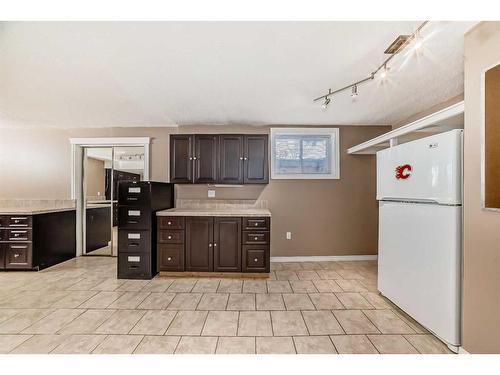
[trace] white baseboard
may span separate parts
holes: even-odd
[[[356,261],[375,260],[379,259],[377,255],[350,255],[348,256],[302,256],[280,257],[281,256],[275,257],[271,257],[271,262],[315,262],[338,261]]]
[[[458,354],[470,354],[470,353],[466,351],[463,347],[459,347],[458,350]]]

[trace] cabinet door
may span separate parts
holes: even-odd
[[[216,217],[214,220],[214,241],[213,245],[214,257],[214,271],[219,272],[241,272],[241,218],[230,217],[232,218]]]
[[[5,249],[6,245],[0,243],[0,269],[5,269]]]
[[[187,217],[185,224],[186,229],[185,260],[185,267],[186,271],[195,271],[206,272],[213,271],[213,217]]]
[[[195,149],[194,166],[195,170],[194,175],[194,183],[217,183],[217,174],[218,136],[214,135],[195,135]]]
[[[242,135],[219,135],[219,175],[218,182],[224,184],[243,184],[243,169],[244,143]]]
[[[170,182],[175,183],[193,183],[193,135],[170,135]]]
[[[244,162],[244,183],[249,184],[263,184],[268,183],[268,135],[244,135],[244,147],[245,151]]]

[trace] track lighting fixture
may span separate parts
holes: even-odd
[[[367,77],[336,90],[329,89],[327,94],[321,96],[314,99],[313,103],[320,100],[324,101],[320,108],[325,111],[330,101],[330,97],[335,94],[351,89],[351,96],[354,97],[358,96],[358,85],[365,83],[374,79],[377,75],[382,79],[386,78],[390,69],[388,64],[394,56],[406,48],[407,46],[413,42],[413,47],[415,51],[420,50],[423,44],[423,40],[420,35],[420,32],[425,25],[427,25],[429,21],[425,21],[410,35],[400,35],[385,51],[385,53],[390,55],[384,62]]]

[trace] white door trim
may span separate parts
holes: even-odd
[[[295,256],[287,257],[285,256],[271,257],[271,262],[316,262],[339,261],[356,261],[377,260],[379,256],[375,255],[350,255],[346,256]]]
[[[71,150],[71,199],[76,200],[76,256],[83,255],[83,224],[81,219],[82,215],[83,205],[82,199],[83,195],[82,189],[83,167],[83,147],[109,147],[132,146],[140,146],[144,147],[144,172],[143,179],[148,182],[150,178],[150,147],[151,137],[107,137],[103,138],[70,138]]]

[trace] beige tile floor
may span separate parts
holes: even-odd
[[[247,354],[282,353],[317,354],[355,353],[449,353],[448,349],[418,324],[377,293],[376,262],[368,261],[350,262],[323,262],[273,263],[269,280],[243,279],[172,278],[157,277],[150,281],[116,279],[116,258],[98,257],[81,257],[40,272],[0,272],[0,353],[242,353]]]

